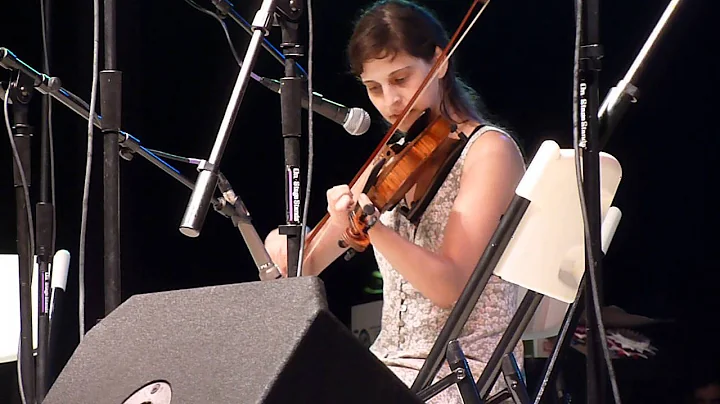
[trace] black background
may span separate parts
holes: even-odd
[[[639,102],[630,108],[604,150],[618,158],[623,167],[623,178],[614,203],[624,215],[604,264],[605,300],[632,313],[676,321],[649,331],[660,347],[658,358],[645,362],[620,361],[619,381],[633,397],[667,397],[685,389],[701,363],[713,366],[717,356],[717,307],[716,215],[712,198],[717,180],[715,159],[717,146],[716,97],[717,4],[710,1],[683,1],[635,83],[641,90]],[[239,70],[218,22],[178,0],[118,2],[117,66],[123,73],[122,128],[150,147],[185,156],[208,158]],[[565,148],[572,145],[571,97],[574,32],[572,2],[544,2],[517,0],[492,2],[456,53],[461,74],[481,94],[490,111],[522,138],[526,153],[532,155],[542,140],[553,139]],[[239,233],[228,220],[210,211],[199,239],[186,238],[177,229],[190,194],[188,189],[138,156],[131,162],[121,161],[121,227],[123,300],[134,294],[257,280],[257,270]],[[332,100],[372,111],[374,126],[363,137],[351,137],[339,126],[317,115],[314,121],[315,158],[309,221],[314,225],[325,213],[324,190],[351,180],[384,133],[380,119],[347,66],[344,48],[358,12],[368,1],[314,1],[313,88]],[[262,237],[285,220],[280,97],[256,83],[250,82],[223,158],[221,168],[246,204]],[[70,302],[62,322],[64,361],[77,345],[78,264],[81,204],[86,150],[86,122],[56,102],[53,110],[57,184],[58,248],[68,249],[73,257],[68,289]],[[663,0],[601,1],[601,42],[605,48],[600,90],[601,98],[621,79],[667,5]],[[65,1],[51,4],[51,75],[59,77],[66,89],[89,102],[92,73],[92,2]],[[96,132],[86,258],[86,324],[91,325],[103,317],[103,291],[101,139]],[[42,45],[39,2],[12,1],[1,7],[0,44],[37,69],[42,67]],[[350,306],[377,298],[362,292],[376,267],[370,252],[348,262],[338,261],[322,274],[331,308],[341,321],[350,324]],[[11,150],[6,139],[0,148],[0,253],[16,253]],[[470,5],[467,1],[436,0],[423,3],[434,9],[449,29],[453,31]],[[254,73],[280,79],[283,66],[262,49]],[[227,21],[241,58],[250,39],[244,30]],[[33,202],[38,198],[39,137],[33,141]],[[235,8],[250,21],[260,1],[238,3]],[[40,96],[35,95],[31,119],[39,129]],[[645,378],[622,367],[652,369]],[[172,163],[192,179],[193,167]],[[279,27],[267,38],[279,47]],[[303,21],[301,42],[307,44],[307,22]],[[308,70],[307,57],[300,63]],[[646,383],[629,382],[641,377]]]

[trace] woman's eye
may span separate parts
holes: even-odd
[[[398,85],[399,84],[403,83],[406,79],[406,77],[399,77],[395,79],[395,81]]]

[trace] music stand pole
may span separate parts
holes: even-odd
[[[299,269],[300,238],[302,233],[302,217],[300,151],[302,96],[303,92],[301,86],[303,81],[296,66],[295,60],[303,56],[303,48],[298,42],[299,19],[303,11],[303,0],[279,0],[276,15],[276,23],[280,26],[282,33],[281,47],[285,58],[285,76],[281,80],[281,101],[282,135],[284,140],[286,224],[279,226],[279,233],[287,236],[287,269],[288,277],[300,276]]]
[[[122,85],[122,72],[116,69],[116,9],[115,0],[104,0],[104,70],[99,72],[100,84],[100,103],[102,119],[103,147],[103,184],[104,250],[104,275],[105,315],[107,315],[120,305],[121,301],[120,217],[119,190],[119,148],[118,135],[121,125]]]

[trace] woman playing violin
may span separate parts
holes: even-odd
[[[525,164],[521,151],[510,135],[489,123],[475,105],[474,93],[459,80],[451,58],[438,68],[438,73],[415,103],[398,129],[405,132],[426,109],[434,116],[440,115],[457,124],[457,130],[449,135],[456,138],[466,134],[467,138],[461,153],[424,211],[419,221],[411,222],[398,211],[399,206],[376,216],[379,220],[367,231],[383,280],[382,330],[370,350],[408,385],[412,384],[446,320],[513,197],[515,189],[524,173]],[[391,125],[405,109],[449,41],[446,31],[430,12],[414,3],[398,0],[379,1],[364,12],[357,22],[348,46],[349,66],[366,88],[370,101]],[[459,339],[475,378],[479,376],[498,342],[517,306],[517,287],[493,276],[467,322]],[[317,275],[346,251],[337,244],[348,224],[348,215],[357,203],[365,205],[372,203],[362,191],[368,172],[352,186],[339,185],[327,190],[328,229],[318,240],[312,256],[307,257],[303,265],[303,275]],[[273,261],[284,267],[286,260],[286,240],[274,230],[265,241]],[[455,385],[433,398],[432,403],[458,403],[463,402]],[[519,345],[515,357],[522,363],[522,353]],[[442,368],[437,378],[447,375],[448,368]]]

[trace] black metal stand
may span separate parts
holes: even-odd
[[[272,263],[256,231],[250,222],[251,218],[241,199],[232,190],[229,183],[218,170],[218,187],[223,194],[222,198],[214,198],[210,201],[215,211],[232,220],[234,225],[238,227],[258,267],[261,280],[275,279],[279,278],[279,270],[276,265]],[[61,87],[59,78],[49,77],[36,71],[19,59],[10,51],[5,48],[0,48],[0,66],[13,70],[22,71],[39,92],[50,95],[62,104],[82,117],[86,119],[90,116],[89,105],[83,100],[67,90]],[[207,163],[198,159],[193,160],[147,149],[141,145],[139,140],[128,133],[119,130],[118,139],[120,149],[118,154],[126,160],[131,160],[136,153],[190,189],[194,189],[194,184],[156,154],[161,154],[170,158],[198,165]],[[94,125],[100,129],[103,125],[104,117],[93,114]]]
[[[275,10],[276,0],[264,0],[252,23],[254,31],[234,88],[212,150],[205,167],[201,169],[196,181],[194,188],[179,228],[180,232],[189,237],[196,237],[200,235],[202,226],[211,202],[213,191],[216,189],[219,165],[241,102],[249,82],[250,76],[259,52],[259,47],[263,37],[267,34],[271,18]]]
[[[502,255],[530,203],[527,199],[516,195],[499,224],[482,256],[479,260],[466,286],[458,299],[429,354],[411,387],[411,391],[417,393],[428,387],[441,367],[445,354],[445,348],[451,340],[456,340],[475,306],[492,275],[494,268]]]
[[[264,246],[263,242],[252,223],[252,219],[250,214],[239,195],[235,193],[234,189],[221,171],[218,171],[218,188],[223,196],[213,200],[213,206],[216,211],[231,220],[233,224],[240,232],[258,269],[260,281],[271,280],[278,279],[282,277],[278,266],[273,262]],[[204,160],[188,158],[167,153],[157,150],[150,150],[156,155],[170,159],[200,166],[207,164]]]
[[[360,108],[349,108],[326,98],[321,94],[313,92],[312,96],[313,112],[323,116],[341,125],[350,134],[356,136],[364,134],[369,128],[371,119],[368,113]],[[217,10],[216,14],[221,18],[229,16],[243,29],[252,35],[252,28],[233,7],[229,0],[211,0]],[[276,93],[280,93],[284,86],[280,81],[251,74],[251,78]],[[271,54],[274,58],[285,66],[287,62],[285,56],[265,39],[262,44]],[[289,11],[283,12],[283,16],[290,14],[300,14],[302,6],[300,1],[293,0],[294,9],[287,7]],[[308,75],[300,64],[295,60],[295,74],[304,80]],[[309,97],[303,87],[301,101],[302,108],[308,109],[309,103]],[[282,10],[286,9],[285,0],[278,7]],[[294,21],[298,19],[293,16]]]
[[[577,0],[580,14],[579,41],[579,61],[578,72],[579,84],[576,96],[579,127],[579,144],[583,167],[582,172],[583,191],[587,215],[586,219],[585,246],[586,252],[585,271],[590,281],[585,283],[585,298],[587,330],[587,393],[588,403],[605,403],[607,379],[607,369],[603,364],[603,345],[604,337],[600,332],[602,319],[595,315],[603,303],[603,289],[601,279],[602,268],[600,186],[599,145],[599,75],[603,50],[599,42],[599,0]]]
[[[514,349],[520,340],[524,332],[541,302],[543,296],[535,292],[528,290],[508,325],[478,380],[477,384],[482,397],[487,397],[496,381],[503,368],[503,364],[507,357],[512,354]]]
[[[481,404],[482,402],[470,368],[458,341],[454,340],[449,343],[446,356],[450,368],[452,372],[458,375],[457,385],[464,403],[467,404]]]
[[[634,83],[637,74],[641,72],[646,58],[657,40],[663,32],[680,2],[679,0],[670,0],[668,6],[649,36],[625,75],[610,91],[605,98],[597,113],[589,116],[597,116],[599,121],[599,130],[601,134],[598,150],[604,148],[618,123],[622,119],[630,104],[637,101],[638,90]],[[560,353],[565,351],[569,347],[574,332],[584,311],[589,312],[587,305],[588,295],[591,291],[586,272],[581,280],[579,293],[574,302],[570,305],[558,335],[557,341],[546,363],[541,382],[535,395],[535,403],[539,402],[546,388],[556,377],[555,369]],[[591,44],[597,40],[597,5],[587,10],[590,14],[595,13],[589,19],[596,25],[588,31],[588,38],[584,41]],[[581,64],[581,69],[587,70],[588,62],[595,70],[600,68],[594,65],[602,54],[590,54],[583,55],[585,65]],[[585,98],[579,93],[579,100],[580,104],[589,102],[586,82]],[[597,71],[591,69],[590,74],[597,84]],[[591,113],[589,109],[578,109],[587,116]],[[594,253],[594,257],[602,258],[602,251]],[[591,53],[593,48],[585,48]],[[595,140],[596,136],[592,136],[590,140]],[[591,324],[588,323],[588,332]],[[588,338],[587,345],[591,344]]]
[[[28,211],[31,201],[27,199],[23,185],[23,177],[29,190],[31,183],[31,139],[33,130],[28,121],[28,105],[32,97],[33,80],[20,72],[14,72],[6,95],[8,103],[12,104],[13,128],[13,135],[21,166],[13,159],[17,230],[17,245],[19,262],[20,324],[20,343],[19,352],[20,372],[22,379],[23,392],[27,402],[33,403],[39,392],[44,395],[40,386],[44,385],[45,376],[47,345],[42,344],[42,334],[39,335],[38,360],[36,365],[34,358],[31,278],[34,264],[34,255],[31,245],[32,241]],[[43,300],[38,294],[38,303],[41,308]],[[42,292],[43,282],[38,282]],[[38,274],[38,280],[42,278],[42,274]]]
[[[502,372],[505,382],[515,404],[528,404],[531,402],[527,392],[527,387],[522,376],[522,374],[512,353],[510,353],[503,358],[502,365]]]
[[[249,34],[253,35],[253,28],[234,8],[233,4],[226,0],[211,0],[214,5],[222,17],[228,16]],[[263,38],[262,46],[279,62],[285,66],[286,61],[282,53],[278,50],[267,40]],[[301,76],[306,77],[307,74],[300,64],[296,62],[295,67]],[[281,5],[278,5],[278,7],[285,7]]]
[[[554,380],[557,374],[556,367],[558,361],[561,353],[566,351],[569,347],[583,311],[585,299],[584,300],[586,276],[584,275],[580,282],[579,289],[574,302],[568,308],[557,336],[556,342],[551,353],[546,361],[544,369],[542,373],[543,376],[534,395],[535,399],[534,402],[539,404],[549,383]]]
[[[458,341],[454,340],[448,344],[447,353],[447,358],[451,373],[435,384],[417,393],[417,396],[423,401],[427,401],[447,388],[457,383],[463,402],[467,404],[481,404],[482,402],[478,391],[473,379],[472,374],[466,359]]]
[[[50,96],[44,95],[42,101],[40,148],[40,187],[39,200],[36,205],[35,222],[35,253],[38,265],[37,302],[38,318],[37,331],[39,336],[36,369],[37,377],[36,381],[37,401],[42,402],[52,383],[53,364],[55,355],[51,341],[50,311],[51,279],[51,265],[55,250],[55,217],[53,201],[50,195],[51,187],[50,181],[51,177],[50,115],[51,101]],[[50,0],[41,0],[44,8],[43,21],[44,48],[43,71],[49,71],[49,53],[50,29],[49,25],[50,7]]]
[[[38,402],[42,402],[51,384],[51,361],[53,356],[50,350],[50,298],[51,288],[50,284],[51,276],[50,265],[53,258],[53,235],[54,223],[53,205],[48,202],[39,202],[36,206],[35,229],[36,251],[38,266],[37,294],[38,298],[38,345],[36,371],[37,375],[36,386]]]
[[[105,69],[99,73],[100,83],[100,97],[101,113],[104,118],[101,127],[103,135],[103,169],[104,249],[104,276],[105,316],[111,312],[121,304],[121,270],[119,181],[119,148],[118,135],[121,125],[122,87],[122,72],[116,70],[116,9],[115,0],[104,0],[104,61]]]
[[[285,57],[285,77],[282,78],[281,103],[282,131],[284,142],[285,170],[286,224],[279,227],[279,233],[287,236],[287,259],[288,277],[299,276],[298,270],[300,247],[300,239],[302,232],[302,198],[300,156],[301,118],[303,89],[302,88],[302,78],[297,70],[295,60],[303,56],[303,48],[298,42],[299,19],[303,11],[303,0],[279,0],[276,15],[276,24],[280,26],[282,34],[281,48]]]
[[[54,77],[50,77],[35,70],[20,59],[8,49],[0,47],[0,66],[9,70],[21,72],[29,78],[36,90],[43,94],[48,94],[60,103],[84,119],[91,119],[90,108],[87,102],[61,86],[61,79]],[[127,132],[118,131],[118,140],[120,147],[119,153],[125,160],[131,160],[135,154],[139,155],[177,180],[189,188],[193,188],[193,183],[188,179],[180,174],[179,171],[163,160],[159,158],[141,144],[139,140]],[[93,113],[92,118],[95,127],[102,128],[104,117]]]

